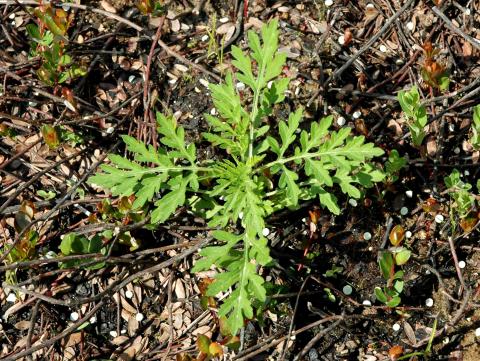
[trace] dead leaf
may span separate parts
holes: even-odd
[[[408,339],[408,340],[412,346],[416,344],[417,340],[416,339],[415,333],[412,327],[409,323],[405,321],[403,324],[403,328],[406,336]]]
[[[104,10],[109,11],[107,12],[115,13],[117,12],[115,8],[107,1],[105,0],[101,0],[100,3],[100,4]]]

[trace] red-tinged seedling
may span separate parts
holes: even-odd
[[[56,128],[56,127],[48,125],[43,125],[41,128],[41,132],[45,142],[48,146],[50,149],[54,149],[58,147],[60,145],[60,141],[58,132]]]
[[[442,91],[448,89],[449,84],[450,80],[449,79],[446,65],[442,62],[438,60],[438,56],[440,52],[431,42],[425,42],[422,47],[424,53],[424,57],[421,66],[421,74],[424,81],[430,86],[438,89]]]
[[[404,239],[405,235],[405,231],[403,227],[400,225],[396,225],[391,231],[389,237],[390,242],[394,247],[399,246]]]

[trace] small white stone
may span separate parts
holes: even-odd
[[[458,265],[460,269],[464,269],[466,266],[466,262],[462,260],[463,261],[459,261]]]
[[[380,45],[379,49],[382,53],[386,53],[388,50],[386,46],[382,44],[383,45]]]
[[[343,288],[343,293],[348,296],[352,294],[353,290],[351,286],[349,285],[345,285]]]
[[[244,213],[242,212],[240,212],[238,216],[240,218],[238,219],[243,219]]]
[[[133,292],[129,290],[128,289],[125,293],[125,297],[129,299],[131,299],[133,296]]]
[[[340,35],[338,38],[338,40],[337,40],[340,45],[344,45],[345,41],[345,39],[344,35]]]
[[[480,337],[480,327],[475,330],[475,335],[476,337]]]
[[[349,199],[349,203],[352,207],[356,207],[358,204],[358,203],[355,199],[351,198]]]
[[[406,231],[405,234],[406,238],[411,238],[412,236],[412,232],[410,231]]]
[[[375,8],[374,4],[370,3],[369,2],[366,6],[367,9],[371,9]]]
[[[97,319],[95,316],[92,316],[89,320],[90,323],[92,324],[96,323]]]
[[[262,231],[263,236],[267,237],[270,233],[270,230],[268,228],[264,228]]]
[[[444,216],[440,214],[437,214],[435,217],[435,222],[440,223],[442,223],[444,220]]]
[[[454,124],[450,123],[449,125],[449,129],[452,133],[455,129],[455,128]]]
[[[113,330],[109,332],[110,336],[115,338],[115,337],[119,336],[118,335],[116,331]]]
[[[329,7],[333,5],[334,1],[333,3],[333,0],[325,0],[325,6]]]
[[[112,134],[114,131],[114,127],[110,127],[106,129],[106,133],[108,134]]]
[[[208,88],[209,84],[210,83],[206,80],[202,78],[202,79],[199,80],[200,84],[202,84],[204,87]]]
[[[409,31],[413,31],[414,30],[414,26],[413,22],[408,22],[406,25],[406,26]]]
[[[72,312],[70,315],[70,320],[74,322],[78,320],[79,318],[79,314],[76,312]]]
[[[340,125],[340,127],[345,125],[346,123],[346,121],[344,117],[341,117],[337,118],[336,122],[339,127]]]
[[[237,90],[242,91],[244,90],[246,86],[245,85],[243,82],[238,82],[236,85]]]
[[[201,40],[205,42],[205,41],[209,40],[209,36],[205,34],[205,35],[202,36]]]
[[[212,108],[210,112],[211,115],[215,116],[217,113],[217,112],[216,108]]]
[[[272,88],[270,87],[272,87],[274,82],[273,81],[269,81],[267,84],[267,88],[270,89]]]
[[[14,14],[16,13],[12,13],[9,15],[9,19],[14,19],[16,15]]]
[[[425,305],[428,307],[432,307],[434,303],[434,302],[432,298],[428,298],[427,300],[426,298]]]
[[[395,331],[393,332],[398,332],[400,330],[401,326],[397,323],[395,323],[392,327],[392,329]]]
[[[368,251],[373,251],[373,247],[371,245],[369,248],[368,246]]]
[[[13,293],[9,293],[6,299],[6,301],[11,303],[15,303],[17,299],[16,295],[12,292]]]
[[[135,319],[139,322],[140,322],[144,319],[144,315],[141,313],[137,313],[135,317]]]
[[[450,338],[446,337],[441,341],[445,344],[448,344],[450,340],[448,339]]]
[[[370,232],[365,232],[363,235],[364,240],[368,241],[371,240],[372,236]]]
[[[464,14],[468,16],[469,15],[471,15],[471,10],[468,8],[466,8],[464,12]]]
[[[471,173],[467,170],[465,170],[464,173],[465,176],[469,176],[470,174]]]
[[[362,305],[366,306],[370,306],[372,305],[370,300],[364,300],[362,303]]]
[[[407,190],[405,193],[408,198],[412,198],[413,196],[413,191],[411,190]]]
[[[407,207],[402,207],[400,210],[400,214],[403,216],[407,215],[409,211]]]
[[[121,332],[121,334],[126,334],[127,332],[127,330],[126,329],[122,329]]]
[[[356,111],[352,114],[353,118],[357,119],[361,117],[362,113],[360,111]]]
[[[454,153],[456,154],[460,154],[461,151],[459,147],[457,147],[454,149]]]
[[[227,17],[224,17],[219,20],[221,23],[226,23],[230,21],[231,20]]]

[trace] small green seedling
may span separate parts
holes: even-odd
[[[472,130],[472,135],[470,141],[472,145],[475,150],[480,150],[480,105],[476,105],[473,109],[473,118],[471,130]]]
[[[444,178],[444,181],[449,195],[453,201],[453,204],[449,207],[450,213],[450,220],[452,225],[452,229],[455,230],[458,222],[463,230],[467,232],[477,223],[478,219],[474,211],[476,206],[476,197],[472,192],[472,185],[462,181],[460,172],[455,168],[450,175]]]
[[[401,301],[401,297],[400,297],[404,287],[404,282],[403,278],[404,274],[403,270],[398,270],[398,267],[405,265],[411,256],[411,251],[400,245],[404,238],[405,234],[403,227],[397,224],[392,230],[389,236],[389,240],[393,247],[381,252],[378,262],[382,275],[387,282],[386,287],[375,287],[375,295],[380,302],[384,303],[389,307],[395,307],[399,305]]]
[[[408,126],[412,137],[412,142],[416,147],[420,147],[426,135],[424,128],[427,123],[427,115],[425,106],[421,105],[420,98],[418,90],[416,86],[414,86],[408,91],[400,91],[398,95],[398,100],[400,104],[403,111],[407,117],[408,122]]]
[[[407,161],[406,158],[400,156],[398,151],[394,149],[389,154],[388,159],[385,165],[386,180],[385,181],[390,184],[395,182],[399,179],[398,175],[401,169],[407,165]]]
[[[320,205],[336,215],[341,212],[340,202],[335,193],[336,189],[357,200],[361,195],[360,187],[372,187],[375,182],[383,181],[385,174],[372,163],[372,158],[382,155],[384,151],[365,141],[364,136],[351,136],[351,128],[345,127],[337,131],[330,130],[334,117],[329,116],[307,126],[301,123],[303,110],[299,109],[291,113],[286,121],[269,119],[275,105],[284,101],[289,79],[281,76],[287,55],[278,52],[278,23],[275,19],[261,29],[261,38],[253,31],[248,32],[250,55],[236,46],[232,46],[233,64],[239,72],[226,74],[225,83],[209,86],[219,116],[204,115],[211,129],[202,136],[218,149],[217,159],[198,159],[196,145],[186,141],[184,128],[178,125],[174,117],[157,113],[158,132],[162,146],[156,149],[126,135],[122,137],[134,161],[118,155],[109,155],[110,164],[101,166],[103,172],[92,177],[88,182],[110,190],[114,196],[135,196],[132,209],[145,209],[150,213],[152,225],[166,222],[182,205],[195,211],[195,205],[202,204],[202,215],[208,218],[209,226],[217,228],[212,234],[216,242],[199,253],[204,257],[195,263],[193,273],[212,268],[220,270],[205,294],[210,297],[223,293],[228,295],[218,310],[219,317],[227,317],[228,326],[234,336],[243,327],[245,319],[253,319],[255,304],[267,302],[267,291],[262,270],[273,263],[269,250],[267,220],[273,212],[287,208],[297,209],[301,201],[316,199]],[[234,77],[249,87],[240,92],[235,85]],[[278,129],[271,129],[270,124],[278,124]]]
[[[31,12],[36,16],[38,24],[27,24],[26,29],[32,40],[30,54],[32,57],[39,56],[41,59],[41,66],[37,71],[37,75],[42,82],[49,86],[54,86],[85,75],[86,72],[84,68],[74,63],[70,55],[67,54],[65,44],[69,42],[66,37],[68,29],[73,19],[73,15],[66,12],[62,9],[57,9],[48,3],[41,3]]]

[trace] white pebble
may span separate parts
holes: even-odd
[[[405,193],[408,198],[412,198],[413,196],[413,191],[411,190],[407,190]]]
[[[442,223],[444,220],[444,216],[440,214],[437,214],[435,217],[435,222],[440,223]]]
[[[455,128],[454,124],[450,123],[449,126],[449,130],[453,132],[455,129]]]
[[[414,30],[414,26],[413,22],[408,22],[406,25],[406,26],[409,31],[413,31]]]
[[[412,236],[412,232],[410,231],[406,231],[405,234],[406,238],[411,238]]]
[[[367,306],[371,306],[371,304],[372,306],[371,301],[367,300],[364,300],[362,303],[362,305]]]
[[[109,127],[106,129],[106,133],[108,134],[112,134],[114,131],[114,127]]]
[[[475,330],[475,335],[476,337],[480,337],[480,327]]]
[[[79,318],[79,314],[76,312],[72,312],[70,315],[70,320],[74,322],[78,320]]]
[[[6,302],[14,303],[16,302],[17,298],[15,294],[13,293],[9,293],[6,299],[8,301]]]
[[[209,40],[209,36],[205,34],[205,35],[202,36],[201,40],[205,42],[205,41]]]
[[[96,322],[97,320],[95,316],[92,316],[89,321],[91,324],[97,323]]]
[[[217,113],[216,108],[212,108],[210,112],[211,115],[215,116]]]
[[[454,149],[454,153],[456,154],[460,154],[461,151],[459,147],[457,147]]]
[[[352,114],[353,118],[357,119],[361,117],[362,113],[360,111],[356,111]]]
[[[365,232],[363,235],[364,240],[368,241],[371,240],[372,236],[370,232]]]
[[[394,332],[398,332],[400,330],[401,326],[397,323],[395,323],[392,327],[394,331]]]
[[[441,341],[445,344],[448,344],[450,340],[449,339],[448,337],[445,338]]]
[[[346,124],[346,121],[344,117],[341,117],[337,118],[336,122],[338,126],[342,126]]]
[[[118,335],[116,331],[113,330],[109,332],[110,336],[115,338],[115,337],[119,336]]]
[[[400,214],[403,216],[407,215],[408,213],[408,208],[406,207],[402,207],[400,210]]]
[[[386,53],[388,50],[386,46],[382,44],[381,46],[380,44],[379,50],[384,53]]]
[[[129,290],[128,289],[125,293],[125,297],[129,299],[131,299],[133,296],[133,292]]]
[[[469,176],[470,174],[471,173],[467,170],[465,170],[464,173],[465,176]]]
[[[122,329],[121,332],[121,334],[126,334],[127,332],[127,330],[126,329]]]
[[[373,247],[371,245],[369,248],[368,246],[368,251],[371,251],[369,252],[373,251]]]
[[[356,207],[358,204],[358,203],[355,199],[351,198],[350,198],[348,202],[349,202],[349,203],[352,207]]]
[[[237,90],[242,91],[244,90],[246,86],[245,85],[243,82],[238,82],[236,85]]]
[[[352,294],[353,290],[351,286],[349,285],[345,285],[343,288],[343,293],[348,296]]]
[[[243,219],[244,213],[242,212],[240,212],[238,216],[240,218],[238,219]]]
[[[374,4],[370,3],[369,2],[366,6],[367,9],[373,9],[375,7]]]
[[[262,235],[266,237],[270,234],[270,230],[268,228],[264,228],[262,231]]]
[[[144,319],[144,315],[141,313],[137,313],[135,317],[135,319],[139,322],[140,322]]]
[[[426,298],[425,305],[428,307],[432,307],[434,303],[434,302],[432,298],[428,298],[427,300]]]
[[[345,39],[344,35],[340,35],[338,38],[338,40],[337,40],[340,45],[344,45],[345,41]]]
[[[459,261],[458,265],[460,269],[464,269],[466,266],[466,265],[465,261],[461,260],[463,261]]]
[[[325,0],[325,6],[329,7],[333,5],[334,1],[333,3],[333,0]]]
[[[471,15],[471,10],[468,8],[466,8],[464,12],[464,14],[468,16],[469,15]]]

